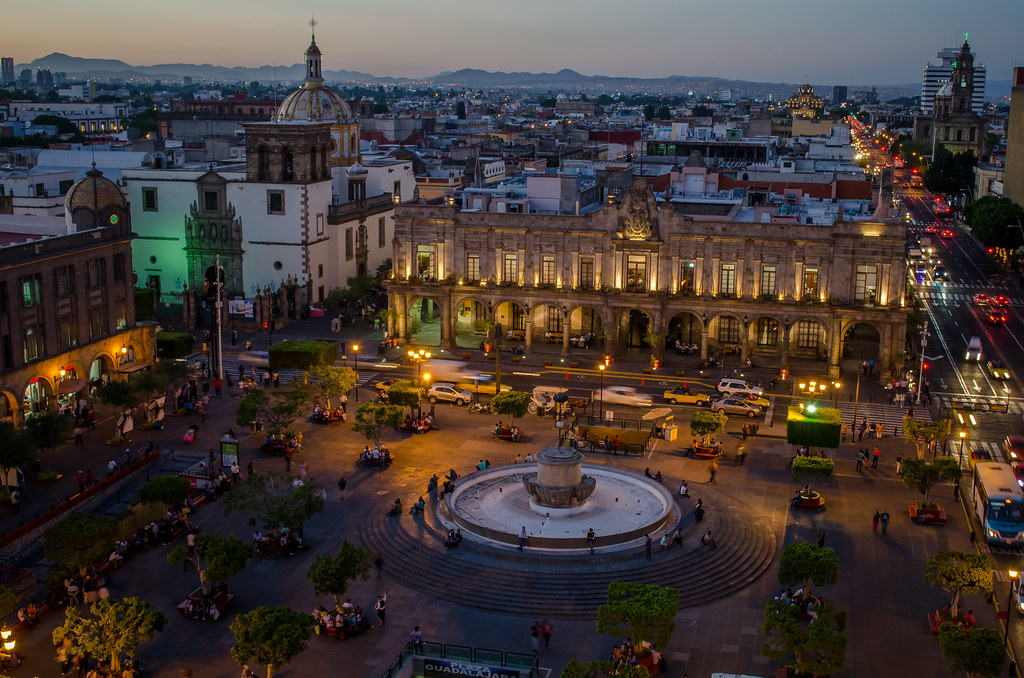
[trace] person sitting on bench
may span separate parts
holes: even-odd
[[[396,498],[395,503],[389,511],[388,516],[400,515],[402,511],[402,505],[401,500]]]

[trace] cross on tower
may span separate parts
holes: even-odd
[[[314,36],[315,38],[315,28],[318,23],[315,18],[315,16],[311,18],[309,24],[311,27],[311,32]]]
[[[969,41],[968,40],[969,34],[968,32],[965,32],[965,42]]]

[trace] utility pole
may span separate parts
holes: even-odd
[[[216,257],[216,283],[217,287],[216,292],[215,310],[216,314],[217,369],[218,379],[223,380],[222,345],[222,331],[221,317],[222,309],[221,290],[222,286],[221,271],[218,254]]]
[[[494,327],[495,335],[496,363],[496,378],[495,382],[496,386],[495,394],[501,393],[501,353],[502,331],[502,327],[501,323],[496,323]]]
[[[918,378],[918,386],[916,400],[918,406],[921,402],[924,379],[924,372],[925,350],[929,334],[927,321],[926,321],[921,331],[921,351],[920,364]]]

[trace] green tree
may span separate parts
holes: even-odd
[[[933,442],[943,441],[949,435],[951,428],[951,422],[948,418],[932,422],[907,417],[902,421],[905,435],[905,442],[915,446],[918,459],[923,460],[927,450],[931,448]]]
[[[155,633],[163,630],[167,620],[162,612],[152,609],[152,604],[134,596],[122,599],[106,598],[93,603],[89,609],[91,616],[83,617],[79,606],[66,607],[64,624],[53,630],[52,636],[55,643],[60,644],[67,636],[82,650],[97,658],[108,658],[110,667],[116,673],[120,672],[122,661],[135,656],[141,643],[152,639]]]
[[[123,411],[134,406],[138,402],[133,388],[125,381],[117,381],[111,380],[97,388],[96,394],[99,400],[105,404],[118,407]]]
[[[986,555],[947,551],[930,556],[925,567],[925,579],[929,584],[936,586],[953,595],[951,610],[952,617],[957,617],[960,594],[977,593],[991,594],[993,590],[993,579],[991,566]]]
[[[724,413],[720,413],[702,410],[695,410],[691,416],[690,425],[691,435],[700,439],[702,445],[706,447],[710,445],[710,438],[711,436],[724,430],[729,418]]]
[[[936,456],[931,463],[918,459],[904,459],[902,466],[902,476],[904,484],[909,488],[919,490],[924,496],[923,504],[927,506],[929,502],[930,490],[941,481],[952,481],[962,473],[957,459],[950,457]]]
[[[650,674],[644,666],[632,666],[621,663],[617,668],[609,661],[592,661],[585,664],[573,659],[566,665],[561,674],[561,678],[649,678]]]
[[[832,475],[834,471],[834,460],[821,457],[812,457],[799,455],[794,457],[791,466],[791,478],[793,482],[799,482],[803,479],[810,477],[827,477]]]
[[[821,586],[835,583],[838,570],[838,558],[833,549],[820,547],[806,542],[797,542],[786,545],[782,550],[779,565],[778,580],[781,585],[789,587],[797,586],[803,589],[803,595],[809,598],[813,585]]]
[[[940,144],[936,146],[933,160],[924,176],[925,187],[931,192],[957,196],[962,191],[970,191],[973,185],[973,169],[977,162],[977,158],[970,151],[954,154]]]
[[[357,410],[352,425],[352,430],[363,435],[370,441],[378,445],[381,441],[381,432],[384,427],[396,428],[402,424],[404,415],[403,408],[397,405],[370,402],[362,404]]]
[[[989,628],[975,626],[968,629],[959,624],[941,624],[939,628],[939,643],[944,657],[950,661],[949,670],[951,674],[966,672],[970,675],[979,675],[993,678],[1002,674],[1007,658],[1007,653],[999,632]]]
[[[6,586],[0,586],[0,617],[5,617],[13,612],[18,602],[18,596],[11,589]]]
[[[378,281],[381,281],[390,278],[393,266],[392,259],[388,258],[376,268],[375,274]]]
[[[816,617],[810,620],[803,620],[801,607],[779,600],[774,600],[767,603],[761,630],[769,639],[761,645],[761,655],[777,661],[785,661],[788,666],[802,673],[815,675],[839,673],[845,664],[846,639],[843,634],[845,629],[845,612],[834,612],[830,605],[811,605],[809,609]]]
[[[324,398],[326,409],[331,409],[331,399],[337,398],[355,388],[357,381],[356,373],[351,368],[328,365],[314,367],[305,373],[305,378],[314,394]]]
[[[48,560],[64,564],[78,569],[81,575],[85,576],[87,568],[103,560],[111,550],[117,540],[118,522],[116,518],[75,511],[45,530],[43,536],[45,554]]]
[[[321,554],[314,559],[307,573],[307,577],[312,584],[316,595],[332,595],[336,606],[340,606],[342,597],[347,590],[350,581],[368,578],[373,557],[372,553],[364,548],[353,545],[344,539],[337,555]]]
[[[71,428],[71,421],[69,417],[60,415],[54,412],[46,411],[38,413],[26,418],[24,427],[25,431],[33,445],[44,457],[60,445],[67,441]]]
[[[965,211],[965,220],[976,237],[987,246],[1014,249],[1021,247],[1022,241],[1021,229],[1016,227],[1024,223],[1024,208],[1007,198],[989,195],[981,198],[969,205]]]
[[[410,380],[404,380],[400,379],[395,381],[388,390],[387,394],[389,403],[399,407],[409,407],[410,416],[416,408],[419,407],[424,395],[424,389],[419,386]]]
[[[59,115],[43,114],[35,117],[32,121],[32,126],[41,125],[51,125],[56,126],[58,135],[71,135],[81,139],[81,134],[79,128],[69,119]]]
[[[309,615],[294,610],[286,606],[271,607],[265,606],[240,615],[233,621],[230,627],[235,637],[235,642],[230,649],[233,658],[241,665],[251,661],[257,665],[267,665],[267,678],[271,678],[274,670],[278,670],[287,665],[297,656],[306,649],[312,621]]]
[[[652,104],[647,104],[642,108],[644,119],[647,121],[652,121],[655,115],[655,106]]]
[[[249,525],[258,525],[267,530],[276,530],[287,527],[301,534],[305,521],[322,510],[324,505],[324,491],[313,481],[308,479],[298,486],[291,475],[269,472],[265,474],[258,474],[231,484],[230,490],[222,499],[225,509],[225,516],[238,512],[250,514]]]
[[[246,562],[253,554],[253,548],[251,544],[242,541],[233,535],[225,537],[210,533],[204,533],[195,537],[194,554],[190,554],[186,546],[178,546],[167,555],[167,563],[174,564],[187,559],[195,565],[200,577],[200,585],[204,595],[209,596],[213,585],[224,584],[244,567]]]
[[[149,479],[139,490],[139,498],[142,503],[161,503],[168,509],[181,506],[187,498],[191,490],[189,479],[179,475],[162,475]]]
[[[530,393],[509,390],[511,391],[503,391],[495,394],[490,403],[491,411],[495,414],[508,416],[514,419],[520,418],[526,415],[532,398]]]
[[[626,635],[638,644],[643,640],[649,640],[656,649],[663,652],[674,629],[674,619],[679,603],[679,592],[676,588],[629,582],[610,582],[608,587],[607,602],[598,608],[596,632],[621,636]]]
[[[9,495],[12,487],[10,473],[15,469],[24,469],[38,459],[35,447],[25,431],[15,426],[13,422],[3,420],[0,424],[0,439],[4,442],[0,447],[0,472],[5,489]]]
[[[252,388],[241,400],[236,410],[236,423],[242,427],[250,427],[257,423],[262,423],[264,410],[269,407],[270,399],[268,395],[263,390],[256,388]]]
[[[239,403],[236,413],[236,421],[239,426],[250,427],[255,421],[264,424],[271,433],[283,434],[308,405],[311,395],[307,387],[298,386],[287,391],[278,392],[272,397],[261,389],[253,388]]]

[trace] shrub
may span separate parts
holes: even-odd
[[[177,332],[158,332],[156,335],[157,353],[160,358],[166,360],[183,358],[192,353],[193,343],[193,337],[191,333]]]
[[[269,350],[269,362],[271,370],[276,370],[288,368],[307,370],[316,366],[330,365],[337,359],[339,347],[335,342],[327,341],[287,341],[271,346]]]

